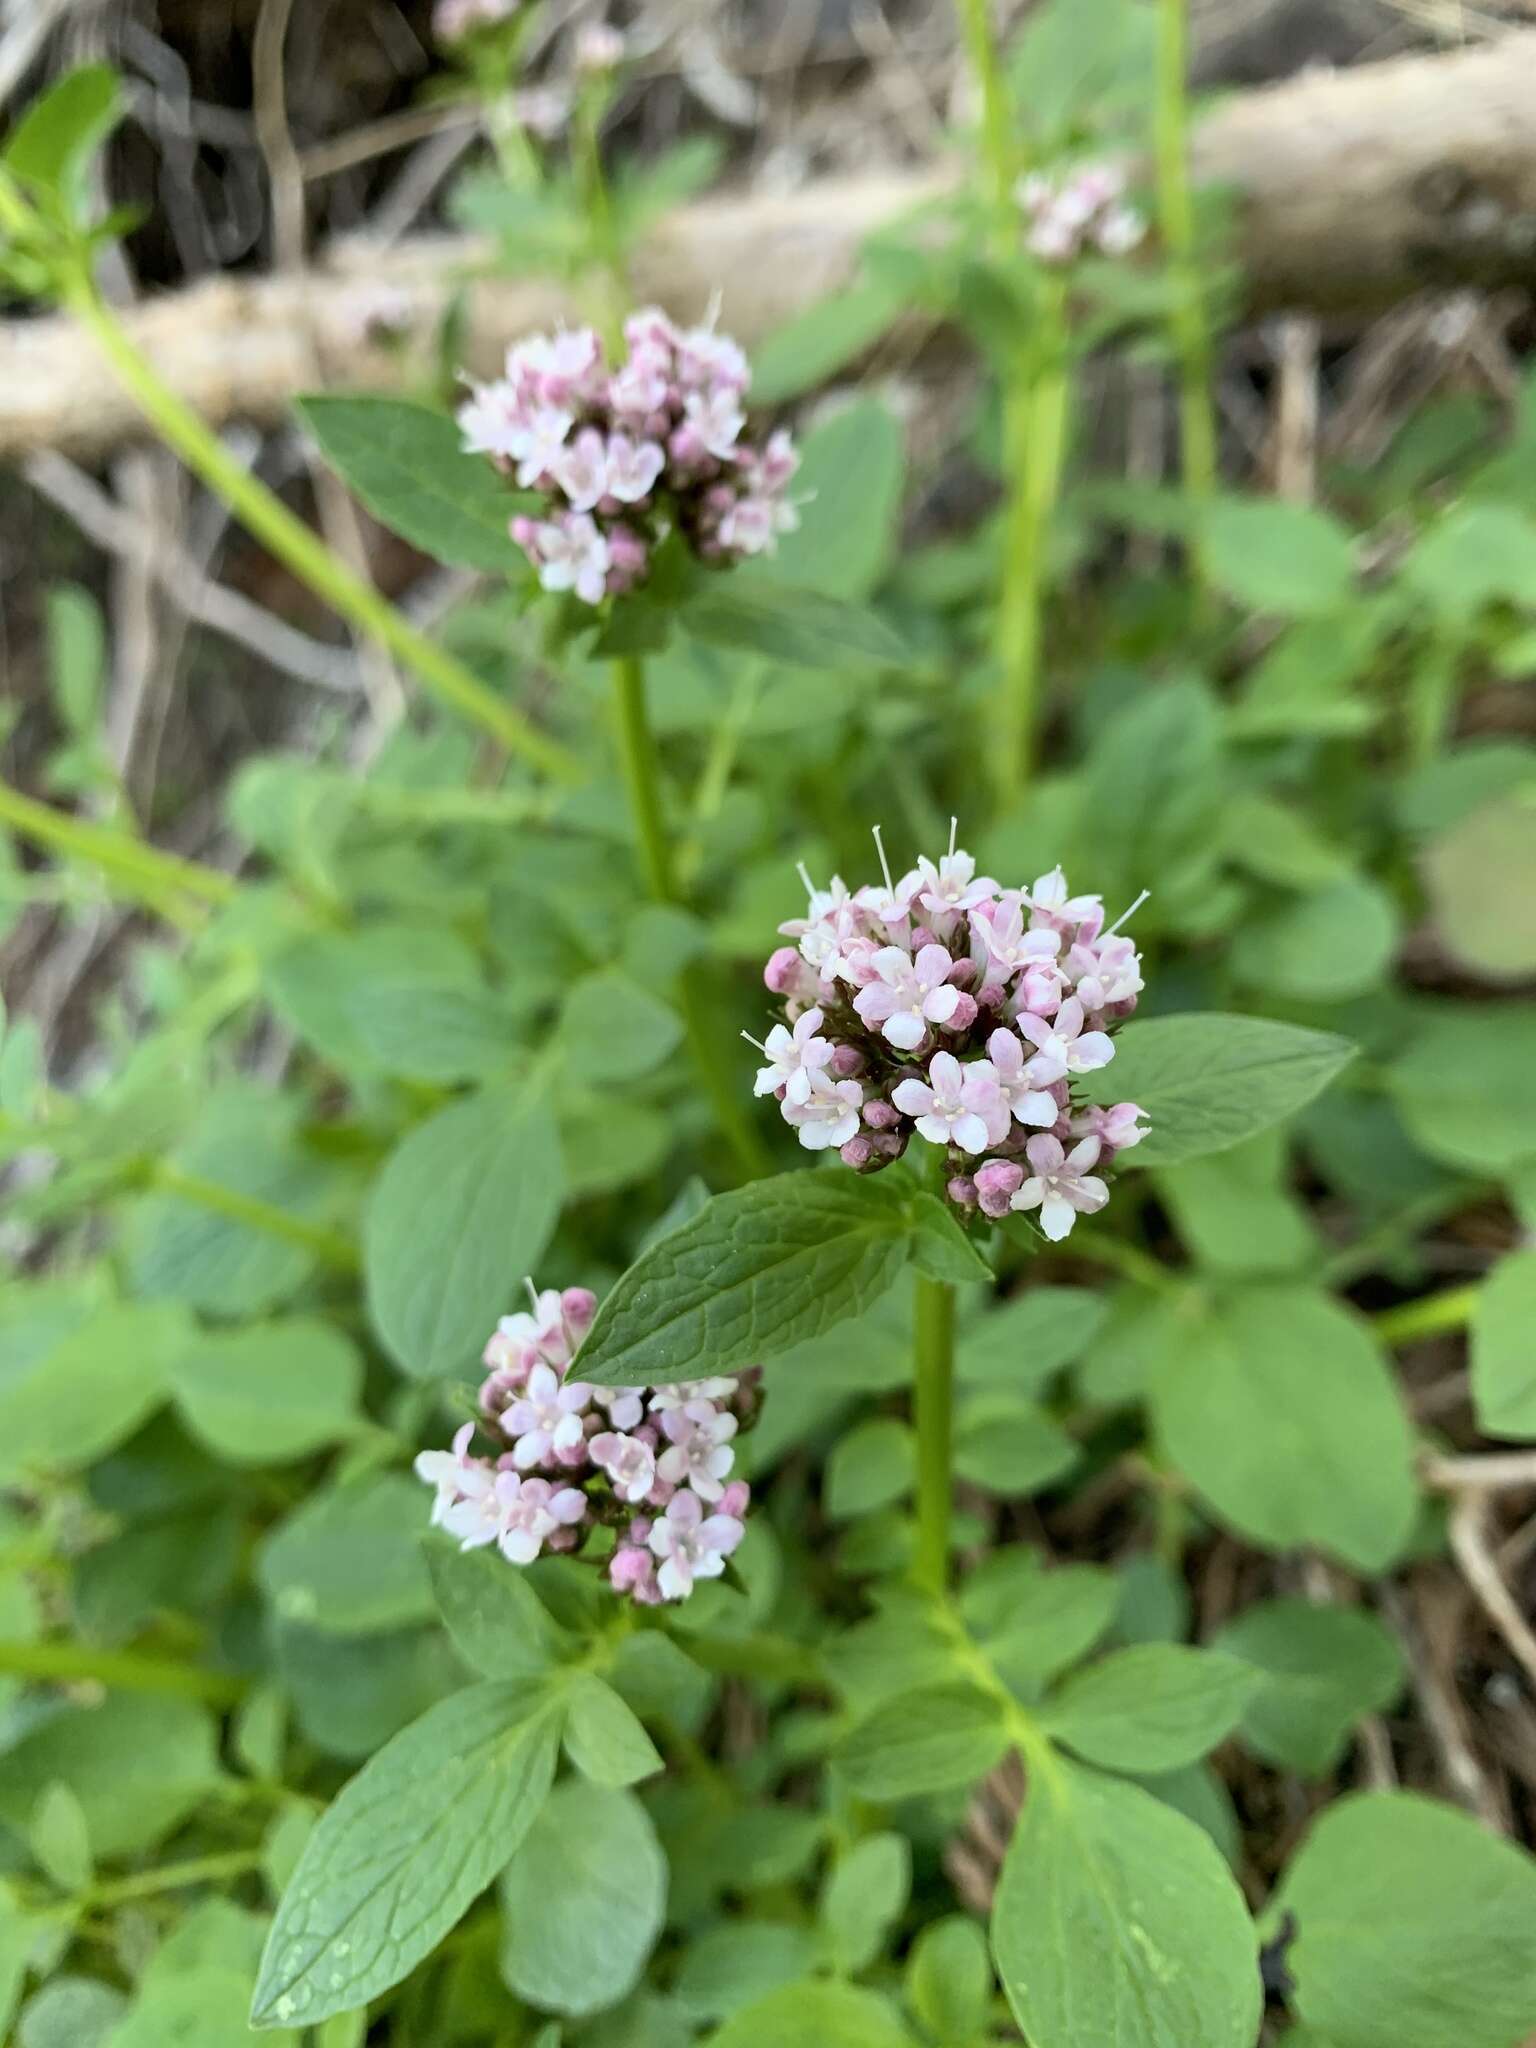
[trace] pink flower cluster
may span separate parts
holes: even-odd
[[[757,1372],[653,1388],[598,1386],[571,1378],[571,1367],[596,1311],[596,1299],[587,1289],[533,1292],[532,1311],[505,1316],[485,1348],[480,1430],[493,1446],[488,1455],[472,1453],[477,1423],[464,1423],[448,1451],[424,1451],[415,1460],[416,1475],[436,1489],[431,1519],[468,1549],[495,1543],[511,1564],[530,1565],[542,1552],[571,1552],[598,1526],[614,1530],[616,1544],[606,1566],[613,1589],[644,1605],[685,1599],[698,1580],[718,1577],[742,1539],[750,1488],[732,1477],[737,1430],[756,1419]]]
[[[1146,233],[1143,218],[1124,202],[1125,181],[1120,171],[1108,166],[1093,166],[1059,177],[1037,172],[1023,177],[1014,190],[1028,222],[1026,245],[1039,260],[1052,266],[1069,264],[1089,247],[1108,257],[1122,256],[1137,247]]]
[[[522,0],[438,0],[432,15],[432,33],[439,43],[446,45],[459,41],[475,31],[495,25],[513,16],[519,9]]]
[[[626,360],[610,368],[597,333],[586,328],[528,339],[509,350],[502,380],[478,387],[457,415],[465,444],[547,499],[541,515],[512,519],[511,535],[536,566],[542,586],[593,606],[642,582],[657,542],[677,530],[703,559],[722,563],[774,551],[779,534],[794,529],[798,515],[786,492],[800,461],[786,430],[775,431],[761,447],[744,438],[749,367],[740,347],[709,324],[684,330],[654,307],[634,314],[625,324]]]
[[[765,1059],[755,1092],[772,1095],[807,1150],[835,1149],[856,1171],[876,1171],[902,1155],[913,1135],[946,1151],[949,1199],[958,1209],[991,1217],[1034,1211],[1047,1238],[1064,1239],[1078,1215],[1102,1209],[1109,1192],[1099,1172],[1146,1134],[1138,1105],[1074,1105],[1073,1084],[1112,1061],[1112,1030],[1134,1011],[1143,983],[1136,945],[1106,920],[1100,896],[1071,896],[1059,867],[1024,889],[1003,889],[955,845],[953,825],[948,853],[936,863],[926,857],[894,883],[876,830],[884,881],[851,893],[839,876],[821,890],[801,871],[810,898],[806,916],[779,927],[798,944],[777,949],[767,964],[764,982],[784,1003],[784,1018],[758,1046]]]

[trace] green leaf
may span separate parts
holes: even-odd
[[[690,2014],[702,2020],[722,2019],[770,1992],[804,1977],[815,1960],[814,1942],[806,1929],[778,1922],[733,1920],[710,1929],[688,1946],[673,1986],[673,1995]]]
[[[1089,1762],[1117,1771],[1152,1773],[1176,1770],[1203,1757],[1235,1727],[1258,1682],[1257,1675],[1232,1657],[1174,1645],[1147,1644],[1119,1651],[1068,1678],[1055,1693],[1042,1717],[1042,1726]]]
[[[1298,1933],[1286,1952],[1296,2012],[1335,2048],[1509,2048],[1527,2037],[1536,2014],[1536,1951],[1529,1934],[1536,1917],[1536,1862],[1463,1813],[1408,1793],[1355,1794],[1330,1806],[1314,1824],[1272,1901],[1271,1915],[1294,1914]]]
[[[315,1269],[315,1253],[304,1244],[290,1241],[177,1194],[154,1193],[133,1204],[124,1238],[136,1292],[182,1301],[209,1314],[230,1319],[261,1314],[294,1295]],[[297,1133],[297,1106],[253,1085],[229,1084],[211,1093],[190,1136],[172,1155],[172,1164],[190,1175],[304,1219],[312,1215],[332,1179],[319,1161],[304,1150]]]
[[[414,402],[392,398],[315,396],[300,399],[296,408],[328,462],[367,509],[385,525],[438,562],[501,573],[517,568],[523,560],[508,531],[516,499],[488,458],[465,453],[459,428],[451,417]]]
[[[71,71],[32,102],[7,139],[0,162],[38,195],[56,201],[58,210],[72,219],[83,200],[84,178],[95,152],[122,117],[125,107],[117,75],[108,65],[90,65]]]
[[[1283,1130],[1277,1126],[1236,1147],[1157,1173],[1158,1191],[1171,1210],[1180,1235],[1201,1268],[1222,1275],[1276,1277],[1298,1273],[1312,1266],[1318,1255],[1318,1241],[1308,1210],[1291,1192],[1289,1151]]]
[[[1478,807],[1423,849],[1421,864],[1438,939],[1452,958],[1484,980],[1496,982],[1522,981],[1536,973],[1536,778],[1534,774],[1519,788]],[[1488,887],[1490,876],[1500,877],[1497,889]]]
[[[585,1777],[601,1787],[622,1788],[654,1774],[663,1768],[662,1759],[635,1713],[613,1687],[589,1672],[576,1677],[567,1696],[565,1747],[570,1760]]]
[[[368,1204],[364,1230],[364,1270],[369,1314],[380,1337],[398,1364],[414,1377],[427,1378],[468,1370],[542,1255],[557,1220],[562,1196],[559,1143],[549,1105],[516,1089],[487,1090],[454,1103],[411,1132],[388,1158]]]
[[[1090,1078],[1088,1094],[1095,1102],[1137,1101],[1153,1127],[1127,1160],[1142,1166],[1169,1165],[1225,1149],[1287,1117],[1315,1098],[1354,1055],[1355,1048],[1347,1039],[1266,1019],[1220,1013],[1167,1017],[1131,1023],[1117,1035],[1115,1060]]]
[[[633,1080],[655,1070],[675,1048],[682,1037],[682,1023],[676,1011],[636,980],[616,969],[603,969],[577,979],[568,993],[560,1025],[561,1056],[569,1071],[585,1085]]]
[[[1515,1250],[1499,1261],[1478,1291],[1471,1329],[1471,1375],[1474,1406],[1479,1428],[1488,1435],[1521,1439],[1536,1438],[1536,1249]]]
[[[337,1328],[316,1318],[298,1318],[253,1324],[226,1334],[200,1333],[173,1357],[168,1371],[172,1392],[191,1432],[229,1463],[258,1465],[296,1459],[352,1433],[358,1425],[363,1366],[355,1347]]]
[[[789,665],[828,671],[857,667],[887,668],[901,666],[908,652],[901,640],[877,615],[863,608],[816,592],[772,584],[762,580],[728,582],[712,575],[678,610],[678,621],[692,638],[709,645],[764,655]]]
[[[471,1667],[489,1679],[533,1678],[567,1655],[576,1639],[556,1622],[537,1595],[524,1571],[511,1568],[495,1549],[479,1548],[467,1552],[439,1534],[426,1542],[426,1561],[436,1602],[456,1648]]]
[[[938,2042],[958,2048],[982,2035],[989,2012],[993,1988],[993,1974],[985,1936],[975,1921],[956,1913],[925,1925],[914,1943],[907,1962],[906,1987],[908,2004],[926,2029]]]
[[[1480,1006],[1446,1002],[1417,1007],[1407,1048],[1388,1070],[1388,1083],[1409,1135],[1435,1158],[1482,1178],[1536,1158],[1536,1061],[1529,1056],[1536,1037],[1536,1005],[1511,1002]]]
[[[15,2038],[16,2048],[109,2048],[115,2030],[127,2011],[127,1999],[114,1987],[95,1979],[68,1975],[54,1977],[29,1998],[21,2015]]]
[[[89,592],[74,584],[59,584],[48,590],[46,598],[46,625],[50,687],[53,700],[67,729],[79,739],[95,740],[106,664],[105,636],[100,608]]]
[[[757,1363],[862,1311],[889,1288],[906,1261],[907,1214],[901,1194],[873,1180],[796,1172],[758,1181],[710,1200],[699,1214],[653,1246],[625,1273],[603,1303],[581,1353],[583,1378],[600,1384],[653,1385],[730,1371],[737,1365]]]
[[[960,1683],[902,1692],[857,1725],[835,1752],[837,1764],[853,1789],[862,1796],[884,1802],[973,1784],[997,1764],[1007,1745],[1008,1731],[1000,1701],[970,1684]]]
[[[871,278],[820,299],[782,326],[772,331],[753,353],[753,403],[772,407],[817,387],[878,341],[907,303],[907,293],[891,282]]]
[[[884,578],[894,554],[901,505],[905,460],[902,428],[888,407],[876,396],[861,396],[812,429],[800,443],[801,464],[792,489],[801,502],[799,528],[781,539],[771,572],[782,584],[848,601],[868,599]],[[754,564],[737,573],[750,581],[760,580]]]
[[[893,1417],[872,1417],[839,1439],[827,1461],[823,1490],[824,1511],[834,1520],[844,1520],[891,1505],[910,1490],[915,1472],[915,1443],[910,1426]]]
[[[1460,626],[1488,604],[1504,599],[1526,605],[1536,584],[1536,525],[1513,505],[1462,503],[1453,506],[1419,541],[1401,567],[1403,584],[1420,594],[1435,610]]]
[[[92,1852],[102,1862],[150,1848],[208,1799],[219,1782],[215,1721],[205,1708],[178,1698],[113,1693],[101,1705],[68,1707],[39,1723],[0,1756],[0,1820],[21,1834],[28,1828],[39,1790],[55,1780],[67,1785],[83,1813]]]
[[[1303,618],[1331,612],[1343,607],[1353,588],[1353,559],[1350,535],[1333,517],[1315,508],[1269,499],[1223,498],[1211,508],[1200,528],[1199,550],[1207,576],[1237,602],[1261,611]]]
[[[172,1364],[194,1335],[189,1317],[174,1304],[107,1303],[92,1313],[64,1290],[16,1290],[15,1312],[0,1322],[0,1481],[34,1473],[71,1471],[93,1462],[132,1434],[165,1401]]]
[[[992,1919],[992,1949],[1009,2003],[1032,2048],[1133,2048],[1253,2048],[1263,2007],[1256,1937],[1239,1889],[1216,1848],[1201,1829],[1140,1788],[1060,1761],[1036,1773],[998,1884]]]
[[[931,1279],[955,1285],[992,1282],[993,1273],[985,1258],[959,1225],[950,1209],[932,1193],[920,1192],[910,1206],[913,1226],[911,1256],[917,1268]]]
[[[1230,959],[1234,973],[1246,984],[1305,1001],[1337,1001],[1364,993],[1383,978],[1398,942],[1400,921],[1394,901],[1376,881],[1353,874],[1245,920],[1233,940]]]
[[[1242,1710],[1241,1733],[1249,1747],[1268,1762],[1318,1778],[1338,1766],[1353,1727],[1363,1717],[1390,1707],[1401,1691],[1405,1672],[1396,1640],[1374,1616],[1362,1610],[1282,1598],[1248,1608],[1216,1635],[1212,1648],[1244,1661],[1263,1675]]]
[[[345,1786],[312,1833],[282,1899],[266,1947],[253,1999],[252,2021],[256,2026],[310,2025],[369,2001],[400,1981],[440,1941],[516,1850],[541,1810],[552,1781],[560,1724],[543,1693],[517,1684],[486,1682],[452,1695],[396,1736]]]
[[[400,1628],[433,1615],[434,1605],[421,1543],[429,1497],[418,1481],[399,1473],[375,1472],[310,1495],[264,1538],[258,1554],[258,1578],[278,1617],[335,1635],[362,1635]]]
[[[85,1890],[91,1880],[93,1865],[88,1822],[81,1802],[66,1784],[56,1779],[43,1788],[29,1818],[26,1841],[33,1858],[56,1888],[68,1896]]]
[[[968,1627],[985,1642],[990,1660],[1016,1682],[1033,1685],[1079,1659],[1104,1635],[1114,1618],[1120,1595],[1115,1576],[1099,1567],[1070,1563],[1043,1570],[1034,1551],[1017,1546],[994,1553],[969,1576],[960,1596],[961,1614]]]
[[[834,1862],[823,1887],[818,1914],[825,1959],[837,1976],[856,1976],[870,1967],[880,1955],[891,1930],[906,1907],[911,1887],[911,1850],[904,1836],[889,1832],[867,1835]]]
[[[1300,1286],[1253,1288],[1215,1306],[1158,1363],[1151,1390],[1156,1431],[1168,1455],[1225,1522],[1252,1540],[1275,1549],[1317,1545],[1364,1571],[1378,1572],[1402,1551],[1416,1511],[1412,1434],[1393,1377],[1377,1343],[1360,1320],[1325,1295]]]
[[[874,1992],[851,1985],[809,1979],[804,1982],[783,1987],[739,2010],[708,2040],[707,2048],[914,2048],[910,2036],[900,2024],[886,2001]]]
[[[1068,1432],[1035,1402],[998,1390],[969,1397],[961,1408],[956,1425],[954,1469],[966,1481],[1005,1498],[1021,1498],[1034,1494],[1072,1469],[1081,1456],[1078,1445]]]
[[[610,1787],[568,1780],[551,1795],[504,1872],[500,1888],[504,1927],[499,1960],[504,1981],[517,1997],[538,2008],[578,2018],[618,2005],[636,1985],[662,1928],[667,1890],[667,1863],[648,1815],[633,1794]]]
[[[961,1327],[957,1353],[957,1375],[963,1383],[998,1384],[1020,1394],[1037,1394],[1062,1367],[1085,1351],[1107,1316],[1107,1304],[1089,1289],[1031,1285],[999,1308],[993,1308]]]

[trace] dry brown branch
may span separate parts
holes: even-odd
[[[1526,286],[1536,277],[1536,32],[1522,30],[1490,48],[1407,58],[1237,95],[1203,121],[1195,142],[1199,177],[1237,193],[1249,306],[1366,311],[1427,288]],[[321,269],[303,276],[203,283],[132,314],[133,332],[174,388],[211,420],[278,418],[312,379],[311,336],[324,377],[356,387],[386,387],[400,381],[399,360],[359,342],[381,284],[414,296],[421,357],[447,300],[483,252],[452,237],[380,249],[365,242],[342,246]],[[863,238],[943,190],[954,168],[825,182],[789,196],[720,196],[684,210],[650,238],[636,261],[636,292],[691,314],[721,286],[728,325],[749,344],[850,279]],[[96,451],[135,432],[134,414],[98,366],[88,342],[61,321],[14,322],[0,339],[0,456],[49,445]],[[493,364],[509,337],[572,312],[570,297],[548,281],[486,277],[472,296],[465,352],[472,365]]]

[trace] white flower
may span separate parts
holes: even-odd
[[[503,1554],[512,1564],[529,1565],[537,1558],[545,1541],[561,1526],[575,1526],[586,1512],[585,1496],[575,1488],[554,1489],[547,1481],[504,1471],[497,1477],[495,1489],[500,1523],[496,1539]]]
[[[695,1400],[716,1403],[730,1399],[739,1387],[735,1377],[713,1376],[698,1381],[661,1384],[650,1390],[650,1406],[653,1414],[662,1414],[671,1409],[682,1407]]]
[[[473,1483],[471,1475],[485,1470],[480,1462],[469,1458],[468,1447],[474,1435],[474,1423],[466,1422],[455,1435],[450,1451],[423,1451],[415,1458],[413,1468],[419,1478],[436,1489],[430,1520],[433,1526],[445,1526],[448,1512],[465,1496],[466,1484]]]
[[[458,1539],[463,1550],[485,1546],[497,1540],[502,1527],[502,1509],[496,1494],[498,1473],[484,1461],[472,1461],[467,1467],[461,1485],[459,1499],[443,1512],[438,1523],[448,1534]]]
[[[589,427],[582,430],[571,444],[560,451],[552,470],[557,482],[574,509],[579,512],[590,512],[608,492],[608,448],[603,436],[597,429]]]
[[[591,1439],[589,1447],[593,1462],[606,1473],[620,1498],[632,1505],[644,1501],[654,1485],[657,1471],[657,1459],[652,1447],[639,1438],[610,1431],[600,1433]]]
[[[1010,1119],[1024,1125],[1048,1128],[1056,1122],[1061,1109],[1053,1095],[1032,1085],[1022,1044],[1015,1033],[999,1028],[987,1040],[987,1051],[995,1075],[1000,1102],[1006,1114],[991,1142],[998,1145],[1006,1136]]]
[[[1084,1012],[1082,1003],[1075,996],[1062,1003],[1050,1023],[1024,1011],[1016,1020],[1018,1033],[1036,1048],[1026,1071],[1033,1086],[1046,1087],[1070,1074],[1082,1074],[1105,1066],[1114,1056],[1114,1044],[1105,1032],[1083,1032]]]
[[[647,1541],[652,1552],[661,1562],[657,1580],[664,1598],[675,1601],[689,1596],[697,1579],[718,1577],[723,1572],[726,1558],[737,1548],[745,1532],[739,1517],[719,1514],[705,1518],[701,1501],[692,1491],[678,1492],[651,1526]]]
[[[800,1144],[806,1149],[819,1151],[843,1146],[857,1133],[864,1092],[858,1081],[851,1079],[833,1081],[819,1068],[809,1074],[809,1090],[803,1102],[786,1097],[781,1106],[784,1120],[796,1129]]]
[[[665,466],[665,453],[656,442],[648,440],[635,441],[625,434],[615,433],[609,437],[606,453],[606,489],[610,496],[628,504],[637,504],[648,498]]]
[[[659,1476],[674,1486],[689,1485],[703,1501],[718,1501],[735,1460],[730,1446],[738,1427],[736,1416],[718,1411],[708,1401],[691,1401],[682,1408],[667,1409],[661,1416],[661,1426],[670,1443],[656,1464]]]
[[[592,1389],[583,1382],[562,1383],[553,1369],[541,1363],[530,1371],[523,1396],[509,1405],[501,1418],[502,1429],[513,1441],[513,1458],[518,1469],[525,1469],[545,1462],[580,1443],[583,1437],[582,1412],[590,1401]]]
[[[591,1389],[592,1402],[606,1411],[614,1431],[624,1432],[637,1427],[643,1419],[644,1411],[643,1389],[638,1387],[596,1386]]]
[[[1037,879],[1024,899],[1045,921],[1058,928],[1064,924],[1079,924],[1102,914],[1102,898],[1097,894],[1069,897],[1064,873],[1060,865]]]
[[[1099,1139],[1089,1136],[1067,1153],[1055,1136],[1043,1133],[1029,1139],[1025,1153],[1033,1173],[1011,1198],[1010,1208],[1021,1213],[1039,1208],[1042,1231],[1053,1242],[1067,1237],[1078,1213],[1094,1213],[1108,1201],[1108,1190],[1103,1180],[1087,1173],[1100,1157]]]
[[[539,565],[539,581],[544,589],[557,593],[571,590],[585,603],[597,605],[605,596],[610,557],[609,544],[588,513],[568,514],[561,524],[540,524],[535,531],[535,543]]]
[[[971,1154],[979,1154],[992,1142],[999,1096],[997,1079],[989,1060],[979,1060],[963,1066],[951,1053],[938,1052],[929,1063],[927,1084],[912,1077],[897,1084],[891,1099],[896,1109],[915,1118],[917,1132],[929,1142],[940,1145],[956,1144]]]
[[[917,865],[924,888],[919,900],[933,915],[961,910],[968,911],[998,894],[999,886],[991,877],[975,878],[975,859],[963,850],[956,851],[952,842],[949,852],[936,864],[921,856]]]
[[[736,444],[746,423],[736,392],[726,386],[718,386],[706,392],[689,392],[685,399],[685,420],[707,452],[718,460],[727,461],[734,455]]]
[[[900,947],[881,948],[872,955],[871,965],[877,977],[854,997],[854,1007],[867,1025],[879,1028],[889,1043],[909,1052],[920,1046],[929,1023],[942,1024],[952,1017],[959,1003],[959,992],[947,979],[954,964],[946,948],[935,944],[923,947],[913,961]]]
[[[973,929],[979,928],[992,963],[1009,975],[1045,968],[1054,969],[1062,944],[1062,934],[1051,928],[1026,929],[1021,899],[1011,891],[993,915],[973,918]]]
[[[825,1068],[832,1057],[834,1048],[829,1041],[818,1036],[823,1022],[823,1011],[813,1007],[801,1015],[791,1030],[782,1025],[775,1025],[760,1048],[769,1062],[758,1071],[753,1092],[760,1096],[784,1089],[786,1099],[804,1104],[810,1096],[812,1073]]]

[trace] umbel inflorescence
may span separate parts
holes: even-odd
[[[1142,242],[1147,229],[1141,215],[1125,202],[1125,179],[1114,166],[1089,166],[1059,177],[1037,171],[1023,177],[1014,192],[1027,221],[1026,246],[1041,262],[1054,266],[1069,264],[1090,248],[1107,257],[1125,256]]]
[[[543,1553],[573,1553],[602,1531],[612,1532],[606,1570],[613,1589],[643,1605],[686,1599],[699,1580],[718,1577],[742,1539],[750,1488],[732,1475],[737,1431],[756,1420],[758,1371],[648,1389],[592,1385],[573,1376],[575,1360],[595,1314],[596,1298],[587,1289],[535,1292],[530,1282],[531,1311],[504,1316],[484,1349],[479,1421],[462,1425],[449,1451],[423,1451],[415,1461],[416,1474],[437,1490],[430,1518],[468,1549],[495,1544],[510,1563],[526,1567]],[[477,1428],[489,1450],[473,1451]]]
[[[743,350],[709,324],[683,330],[653,307],[633,314],[625,324],[626,359],[610,366],[596,331],[582,328],[524,340],[508,351],[503,379],[477,388],[457,416],[468,450],[487,456],[545,502],[536,514],[521,513],[511,521],[511,534],[536,567],[542,587],[594,605],[644,582],[656,546],[671,533],[679,533],[698,557],[719,564],[773,552],[778,536],[798,523],[786,491],[800,460],[786,431],[774,431],[761,446],[747,438],[744,402],[751,374]]]
[[[1147,1132],[1138,1105],[1093,1106],[1082,1103],[1079,1082],[1114,1059],[1113,1029],[1134,1012],[1143,983],[1138,949],[1120,929],[1130,911],[1107,928],[1099,895],[1071,896],[1060,867],[1025,888],[1004,889],[954,844],[953,823],[949,851],[893,881],[876,831],[884,881],[851,892],[839,876],[821,890],[801,871],[810,898],[806,915],[779,927],[798,944],[777,949],[765,966],[765,983],[783,1001],[784,1019],[764,1040],[756,1093],[772,1095],[808,1150],[839,1149],[842,1160],[860,1172],[876,1171],[902,1156],[913,1137],[946,1153],[948,1197],[958,1209],[998,1219],[1012,1211],[1035,1213],[1047,1238],[1065,1238],[1079,1214],[1100,1210],[1109,1197],[1102,1171]]]

